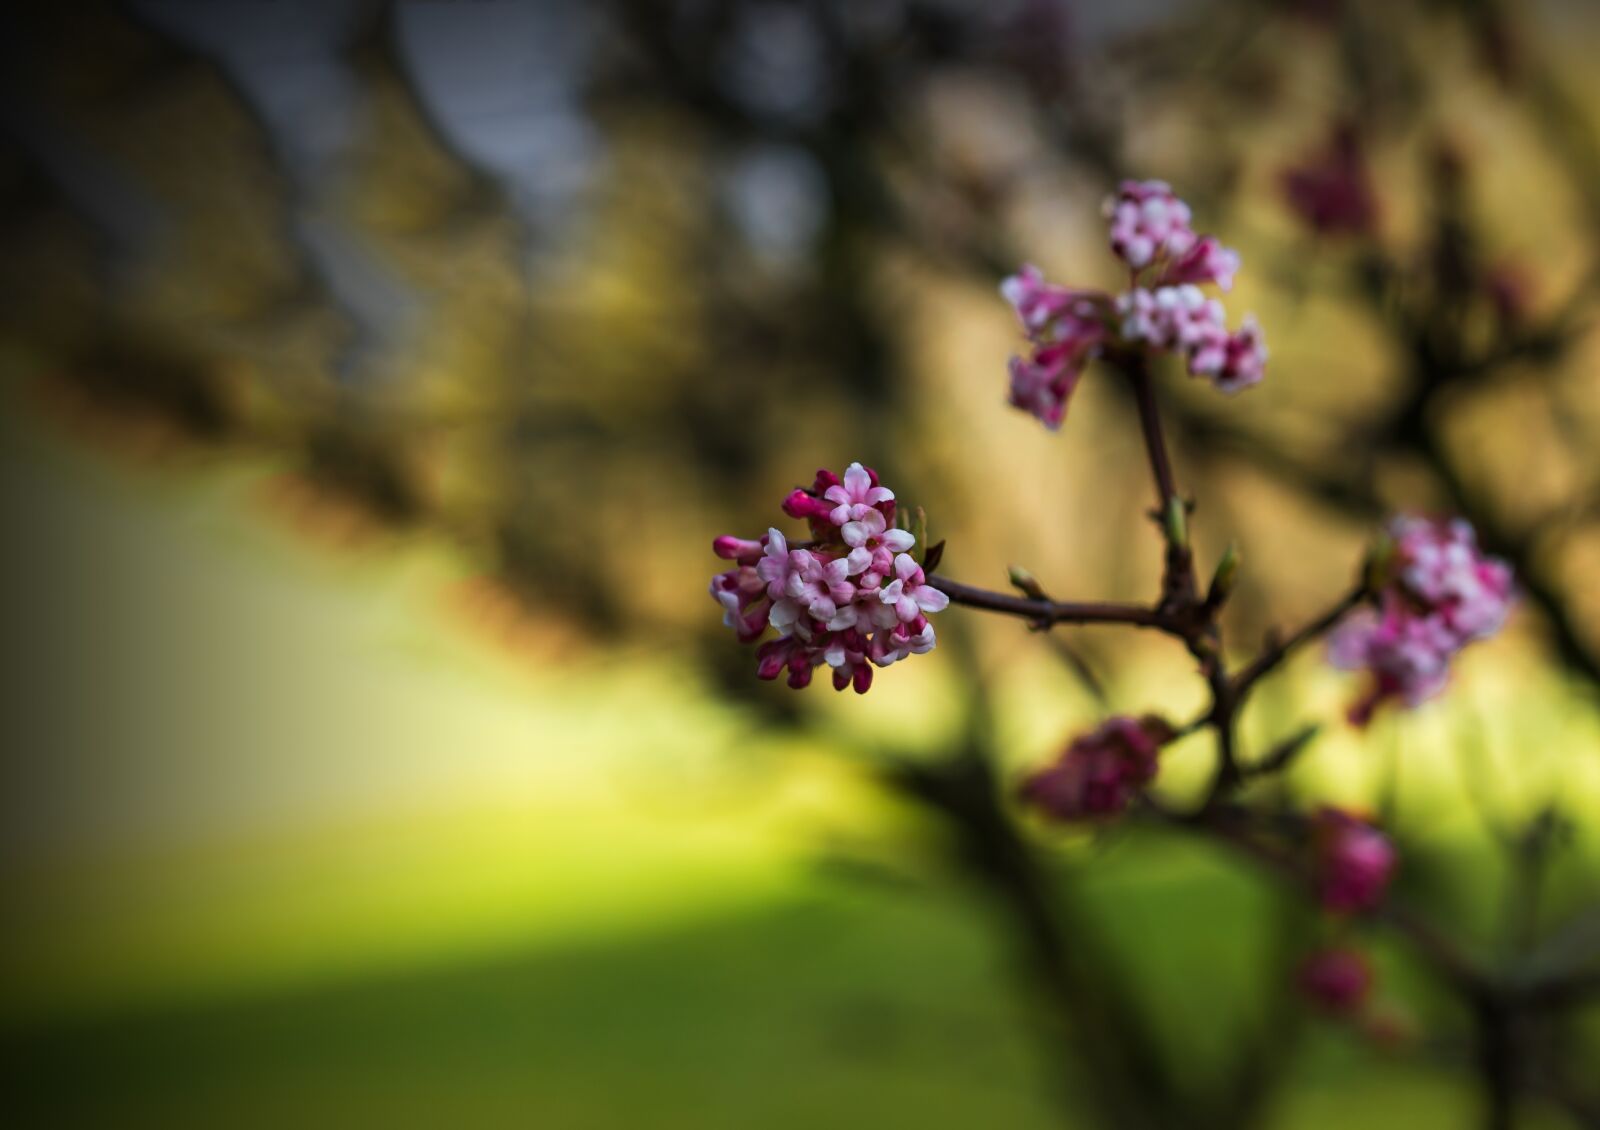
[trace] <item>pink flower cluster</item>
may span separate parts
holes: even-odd
[[[1190,375],[1208,377],[1219,390],[1231,393],[1261,380],[1267,353],[1258,325],[1248,316],[1238,331],[1228,332],[1223,304],[1199,288],[1210,283],[1228,292],[1240,265],[1239,256],[1210,236],[1198,236],[1190,226],[1191,210],[1161,181],[1126,181],[1106,204],[1111,249],[1130,268],[1130,289],[1114,298],[1105,292],[1070,289],[1046,283],[1038,269],[1028,264],[1001,284],[1001,293],[1013,307],[1032,348],[1027,356],[1010,358],[1010,402],[1056,429],[1086,363],[1112,344],[1136,345],[1183,354]]]
[[[1205,295],[1195,284],[1188,283],[1152,289],[1136,288],[1117,297],[1117,311],[1122,318],[1121,331],[1124,340],[1145,342],[1155,348],[1182,353],[1190,375],[1208,377],[1219,391],[1233,393],[1261,381],[1268,352],[1253,314],[1245,316],[1238,331],[1230,333],[1226,328],[1224,309],[1220,300]]]
[[[1053,763],[1028,775],[1018,792],[1022,800],[1053,821],[1069,822],[1102,819],[1121,814],[1138,791],[1156,777],[1160,747],[1173,737],[1173,730],[1164,720],[1154,716],[1139,718],[1116,716],[1105,721],[1097,729],[1074,739]]]
[[[1450,661],[1469,643],[1495,634],[1504,622],[1513,598],[1512,573],[1507,563],[1480,553],[1472,527],[1463,520],[1400,516],[1392,520],[1379,551],[1377,607],[1361,609],[1344,620],[1329,639],[1329,660],[1340,669],[1370,671],[1372,688],[1350,711],[1351,722],[1365,726],[1379,706],[1393,698],[1412,707],[1436,695],[1448,681]]]
[[[1129,180],[1122,183],[1116,196],[1106,198],[1104,209],[1110,231],[1111,250],[1137,271],[1160,259],[1173,259],[1183,256],[1193,248],[1197,238],[1191,227],[1192,211],[1164,182],[1153,180],[1142,182]]]
[[[1396,853],[1388,837],[1370,823],[1340,809],[1324,806],[1312,819],[1312,840],[1316,861],[1315,874],[1319,900],[1325,909],[1337,914],[1352,914],[1370,910],[1381,902],[1396,864]]]
[[[922,568],[909,553],[916,543],[912,533],[894,527],[895,497],[873,471],[853,462],[843,476],[821,469],[811,490],[795,489],[782,504],[787,515],[808,521],[813,540],[793,545],[774,527],[762,539],[716,538],[712,551],[735,566],[712,579],[710,593],[724,608],[724,621],[744,643],[759,639],[769,626],[780,634],[758,648],[758,677],[772,680],[787,668],[790,687],[807,687],[817,666],[830,666],[837,691],[851,685],[860,694],[871,686],[874,665],[887,666],[906,656],[925,653],[935,646],[934,630],[926,617],[947,607],[949,597],[929,584]]]

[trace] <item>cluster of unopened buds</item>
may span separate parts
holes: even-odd
[[[809,684],[816,666],[829,665],[837,691],[851,685],[860,694],[871,686],[874,666],[887,666],[906,656],[930,652],[937,640],[928,616],[947,607],[948,597],[928,583],[922,567],[911,554],[917,540],[910,531],[896,527],[895,496],[872,471],[854,462],[843,475],[818,470],[812,489],[795,489],[782,504],[788,516],[808,521],[811,539],[792,544],[774,527],[758,540],[719,536],[712,545],[716,555],[735,564],[712,580],[710,594],[724,607],[724,621],[743,642],[755,642],[771,627],[779,634],[759,646],[757,676],[773,680],[787,668],[789,686],[799,689]]]
[[[1134,797],[1157,776],[1159,749],[1174,737],[1172,726],[1156,715],[1139,718],[1118,715],[1108,719],[1091,732],[1074,738],[1053,762],[1027,775],[1018,793],[1022,801],[1048,819],[1059,822],[1105,821],[1124,812]]]
[[[1002,283],[1001,292],[1015,310],[1031,348],[1027,356],[1010,358],[1010,402],[1053,428],[1060,426],[1071,394],[1089,360],[1117,347],[1181,353],[1190,375],[1207,377],[1221,391],[1234,392],[1260,381],[1268,354],[1254,317],[1246,316],[1238,330],[1228,331],[1223,303],[1200,288],[1211,283],[1228,292],[1240,265],[1239,256],[1209,235],[1197,235],[1191,226],[1191,211],[1163,181],[1124,181],[1117,195],[1106,200],[1111,249],[1130,270],[1130,288],[1115,296],[1102,291],[1066,288],[1047,283],[1036,267],[1026,266]]]
[[[1393,519],[1373,558],[1370,581],[1376,606],[1359,609],[1346,618],[1329,639],[1329,658],[1337,668],[1370,671],[1371,687],[1349,712],[1352,723],[1365,726],[1379,706],[1393,699],[1412,707],[1436,695],[1447,683],[1452,659],[1468,644],[1494,634],[1504,622],[1513,599],[1512,571],[1504,561],[1482,554],[1470,524],[1458,519],[1400,516]]]

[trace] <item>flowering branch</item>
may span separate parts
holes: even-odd
[[[1311,642],[1327,636],[1334,665],[1369,672],[1370,688],[1348,717],[1361,726],[1385,703],[1417,704],[1442,690],[1457,651],[1498,631],[1512,598],[1509,567],[1479,552],[1473,530],[1461,521],[1401,516],[1390,523],[1354,587],[1318,616],[1283,638],[1271,637],[1252,661],[1230,674],[1219,615],[1233,588],[1239,558],[1230,546],[1202,594],[1187,526],[1192,504],[1179,495],[1150,371],[1151,356],[1170,352],[1225,394],[1251,386],[1263,377],[1267,350],[1252,318],[1230,332],[1221,302],[1199,288],[1230,289],[1239,256],[1189,228],[1189,209],[1161,182],[1127,182],[1108,204],[1111,249],[1130,270],[1130,289],[1120,295],[1054,286],[1028,266],[1002,285],[1030,345],[1027,356],[1010,359],[1010,401],[1054,430],[1062,425],[1070,397],[1091,360],[1101,361],[1128,382],[1158,503],[1153,514],[1163,536],[1162,588],[1153,603],[1055,602],[1026,571],[1013,568],[1010,579],[1022,596],[980,589],[935,573],[942,545],[920,549],[889,488],[858,462],[841,475],[819,471],[811,488],[796,489],[782,502],[785,513],[808,524],[810,539],[791,541],[775,527],[760,539],[718,538],[713,551],[735,566],[714,579],[711,590],[741,640],[754,643],[770,626],[780,635],[759,645],[757,675],[770,680],[787,668],[791,687],[805,687],[817,666],[830,666],[835,689],[868,690],[874,669],[936,647],[931,617],[951,604],[1023,619],[1041,631],[1058,624],[1117,624],[1154,630],[1182,642],[1206,683],[1210,701],[1200,717],[1180,728],[1156,714],[1109,717],[1020,782],[1016,797],[1047,820],[1059,824],[1104,822],[1138,802],[1175,823],[1231,845],[1306,888],[1337,925],[1363,914],[1394,927],[1484,1015],[1498,1017],[1527,1003],[1475,964],[1448,935],[1384,896],[1397,853],[1381,829],[1353,814],[1329,807],[1264,826],[1232,798],[1249,782],[1286,771],[1319,730],[1306,726],[1250,765],[1237,756],[1237,720],[1255,685]],[[985,764],[962,776],[905,778],[971,840],[971,853],[1036,936],[1042,965],[1066,998],[1072,992],[1059,961],[1059,945],[1014,829],[987,784],[994,770]],[[1201,728],[1215,732],[1215,770],[1200,805],[1188,813],[1168,813],[1147,796],[1166,745]],[[1307,957],[1300,986],[1329,1014],[1354,1017],[1373,978],[1365,957],[1349,947],[1326,946]]]

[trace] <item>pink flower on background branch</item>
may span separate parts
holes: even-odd
[[[1393,519],[1376,549],[1370,578],[1377,605],[1349,617],[1329,639],[1329,660],[1338,668],[1369,672],[1369,691],[1350,708],[1350,719],[1364,726],[1382,704],[1394,701],[1411,708],[1438,694],[1448,682],[1451,663],[1463,648],[1498,631],[1508,615],[1514,596],[1511,571],[1503,561],[1480,553],[1473,529],[1465,521],[1402,515]]]

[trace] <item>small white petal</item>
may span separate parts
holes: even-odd
[[[780,633],[784,633],[795,624],[799,617],[799,607],[789,600],[779,600],[774,603],[769,616],[770,622]]]

